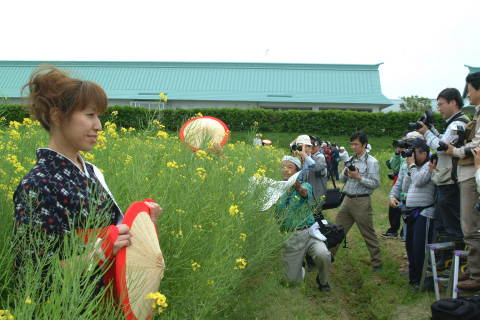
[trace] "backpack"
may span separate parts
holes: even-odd
[[[431,305],[432,316],[432,320],[473,320],[480,319],[480,296],[472,296],[468,297],[461,297],[454,299],[445,299],[439,300],[435,302]]]

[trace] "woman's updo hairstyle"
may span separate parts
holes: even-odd
[[[71,114],[75,111],[84,109],[88,106],[93,105],[99,114],[104,114],[107,108],[108,100],[105,91],[96,83],[89,81],[85,81],[71,77],[66,73],[52,66],[42,66],[35,70],[30,77],[29,81],[22,89],[28,89],[28,102],[26,107],[31,116],[38,120],[47,131],[50,131],[51,125],[50,111],[56,107],[60,112],[61,120],[68,119]]]

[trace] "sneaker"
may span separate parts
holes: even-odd
[[[386,233],[382,233],[381,236],[382,238],[391,239],[395,239],[397,238],[397,234],[396,233],[388,232],[384,232]]]
[[[327,283],[323,285],[320,282],[319,277],[317,274],[316,281],[317,283],[320,290],[320,291],[325,292],[330,292],[331,290],[331,288],[328,282]]]

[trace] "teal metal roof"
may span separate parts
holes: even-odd
[[[361,104],[392,105],[391,101],[382,94],[378,69],[380,64],[368,65],[316,64],[199,62],[98,62],[76,61],[0,61],[0,96],[15,98],[20,97],[20,89],[27,81],[29,76],[35,68],[42,64],[50,64],[70,72],[76,77],[97,82],[105,89],[109,99],[149,100],[158,100],[158,93],[165,92],[170,100],[237,101],[266,102],[346,103]]]
[[[469,68],[469,73],[471,73],[480,72],[480,67],[475,67],[467,65],[464,66]]]

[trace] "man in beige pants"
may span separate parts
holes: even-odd
[[[471,141],[467,140],[465,145],[460,148],[455,148],[451,144],[446,152],[448,155],[460,158],[458,168],[458,179],[460,187],[460,209],[461,225],[464,236],[464,242],[469,248],[469,254],[467,258],[469,270],[469,274],[460,274],[459,279],[458,288],[466,290],[480,290],[480,212],[474,207],[479,198],[474,176],[475,174],[475,167],[472,162],[470,165],[461,165],[464,159],[472,156],[472,150],[480,145],[480,126],[479,122],[480,108],[480,72],[469,74],[466,79],[468,91],[468,97],[471,104],[476,106],[475,116],[476,126],[472,128],[475,134]]]
[[[370,253],[373,271],[381,268],[381,256],[379,243],[373,225],[373,215],[370,196],[380,183],[380,178],[379,165],[377,160],[366,152],[366,148],[368,143],[368,137],[362,132],[356,132],[350,137],[352,151],[356,154],[350,160],[345,163],[345,167],[339,179],[346,182],[344,190],[346,194],[336,218],[336,224],[344,227],[346,235],[355,222],[360,232],[364,239]]]

